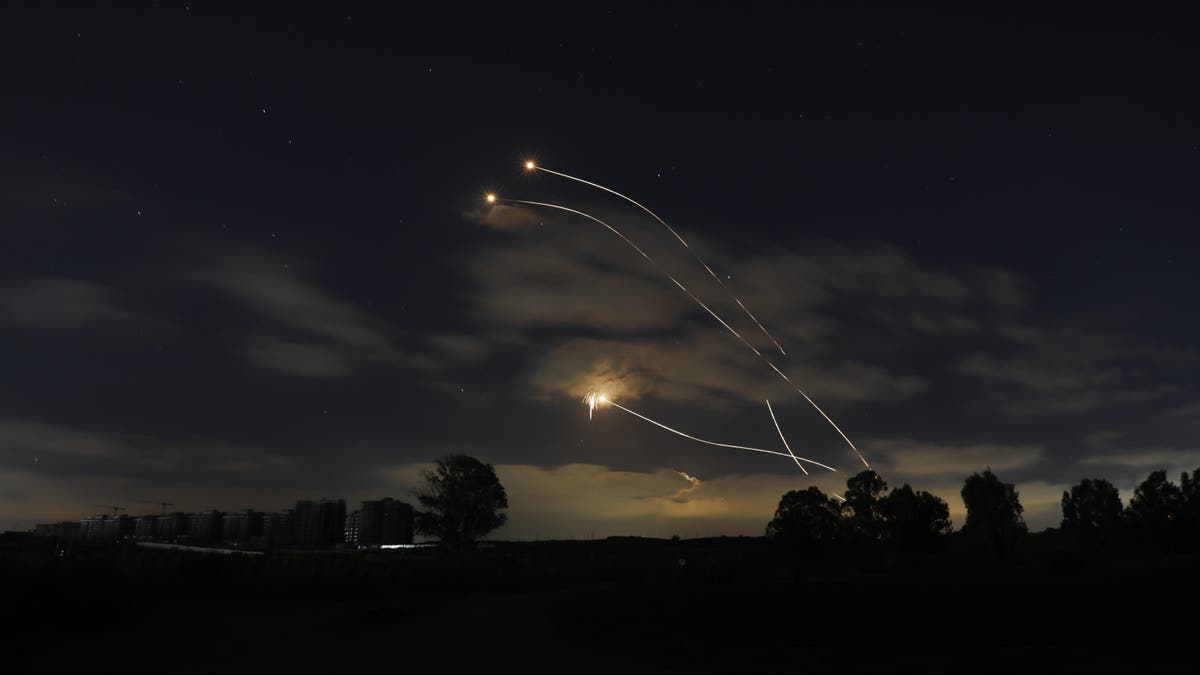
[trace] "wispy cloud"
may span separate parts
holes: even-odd
[[[966,475],[989,467],[996,471],[1022,469],[1040,462],[1045,456],[1044,448],[1036,445],[1019,445],[990,443],[955,445],[897,439],[876,439],[868,442],[867,446],[880,464],[888,467],[888,471],[907,477],[921,477],[945,475]]]
[[[1158,469],[1175,470],[1184,469],[1188,470],[1200,467],[1200,448],[1175,448],[1151,447],[1125,450],[1086,457],[1080,460],[1081,465],[1102,465],[1153,470]]]
[[[242,339],[245,357],[262,368],[299,376],[322,378],[345,377],[370,367],[423,366],[420,355],[405,349],[402,333],[384,319],[306,278],[302,264],[285,266],[263,251],[242,248],[234,250],[211,251],[202,264],[193,266],[183,274],[185,281],[218,290],[240,306],[245,314],[255,318],[252,329],[248,326]]]
[[[114,287],[91,281],[49,276],[29,276],[8,281],[0,286],[0,322],[22,327],[52,330],[90,330],[131,335],[155,334],[165,327],[162,322],[148,315],[130,308],[124,293]]]

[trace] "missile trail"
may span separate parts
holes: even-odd
[[[568,207],[556,204],[518,199],[500,199],[490,194],[488,198],[489,203],[503,202],[516,203],[560,210],[581,216],[601,225],[617,236],[660,271],[695,303],[709,314],[791,386],[837,431],[864,465],[870,469],[869,463],[845,433],[822,408],[772,362],[707,305],[696,296],[635,243],[614,227],[600,219],[587,213]]]
[[[790,446],[785,438],[774,413],[769,400],[766,400],[767,407],[775,427],[784,446],[797,464],[807,476],[808,472],[791,450]]]
[[[572,213],[589,219],[601,225],[620,238],[662,273],[694,302],[708,313],[748,348],[761,357],[765,358],[756,348],[706,304],[696,296],[635,243],[614,227],[596,217],[581,211],[557,204],[515,199],[501,199],[500,201],[552,208]]]
[[[782,346],[739,298],[728,287],[725,283],[690,246],[675,229],[662,218],[645,206],[630,197],[605,186],[574,176],[546,168],[529,161],[525,163],[526,170],[537,170],[588,185],[615,195],[633,204],[651,216],[670,231],[682,245],[736,303],[783,355],[787,354]]]
[[[833,472],[838,472],[834,468],[813,460],[796,456],[790,452],[786,453],[754,447],[716,442],[696,437],[668,426],[621,405],[605,397],[597,397],[593,392],[584,400],[589,400],[603,404],[611,405],[627,413],[686,439],[713,446],[750,451],[792,458],[798,464],[803,461],[826,469]],[[806,468],[804,473],[808,474]]]

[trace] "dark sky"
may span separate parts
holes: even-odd
[[[1196,280],[1200,123],[1195,16],[1180,5],[1059,3],[991,11],[969,6],[601,4],[445,6],[411,3],[218,5],[161,2],[106,4],[7,3],[0,20],[0,528],[80,516],[110,502],[143,511],[166,499],[183,508],[279,508],[298,498],[405,496],[423,462],[460,450],[496,463],[514,505],[504,537],[760,533],[782,491],[814,483],[837,490],[858,462],[833,429],[659,273],[595,223],[554,212],[481,208],[482,192],[572,205],[618,225],[762,349],[771,346],[663,228],[612,196],[520,167],[525,157],[630,194],[671,221],[789,350],[778,362],[841,425],[887,480],[939,492],[963,522],[957,491],[965,474],[989,466],[1019,488],[1033,527],[1056,524],[1061,489],[1083,477],[1107,476],[1126,492],[1149,471],[1200,466]],[[805,478],[788,459],[695,445],[610,408],[589,421],[579,396],[597,386],[642,412],[705,438],[765,448],[780,445],[762,400],[770,397],[793,449],[843,471]]]

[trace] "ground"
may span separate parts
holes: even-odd
[[[1200,583],[1188,561],[1159,561],[1152,575],[1128,569],[1061,569],[989,564],[947,572],[945,559],[889,560],[887,571],[852,569],[835,561],[779,555],[758,539],[721,542],[569,542],[510,546],[461,556],[310,555],[259,559],[117,551],[93,552],[85,560],[26,568],[24,584],[5,574],[24,614],[17,651],[25,671],[145,672],[264,671],[732,672],[737,671],[812,672],[1045,672],[1193,672],[1194,625],[1187,611],[1200,597]]]

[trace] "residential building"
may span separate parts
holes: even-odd
[[[346,515],[345,499],[324,498],[318,501],[304,500],[297,502],[295,509],[296,544],[303,547],[322,547],[331,546],[343,541]]]

